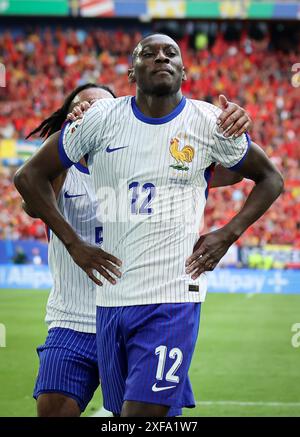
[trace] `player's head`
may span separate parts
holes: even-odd
[[[129,70],[129,81],[136,84],[138,89],[147,95],[168,95],[175,94],[180,90],[182,82],[186,77],[180,49],[176,42],[168,36],[163,34],[153,34],[142,39],[133,51],[133,56],[132,66]]]
[[[108,87],[103,85],[99,85],[91,83],[86,83],[86,84],[79,86],[70,93],[66,98],[62,106],[49,117],[42,122],[38,127],[29,134],[26,138],[28,138],[32,135],[39,133],[39,137],[48,137],[54,133],[60,130],[62,125],[66,119],[68,113],[72,111],[74,107],[84,101],[90,102],[94,100],[106,98],[116,98],[116,97],[112,90]]]
[[[115,94],[112,91],[109,87],[102,85],[86,84],[77,88],[70,94],[68,102],[66,102],[66,107],[69,101],[70,102],[68,106],[68,113],[72,111],[75,106],[85,101],[91,103],[95,100],[109,98],[116,98]]]

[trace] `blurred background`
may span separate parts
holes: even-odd
[[[134,88],[127,82],[127,70],[131,63],[131,52],[140,39],[151,32],[166,33],[175,39],[181,48],[188,77],[182,91],[187,97],[206,100],[217,105],[219,93],[244,107],[253,119],[252,139],[264,148],[285,178],[285,191],[267,213],[245,233],[224,258],[209,280],[209,295],[197,352],[200,357],[193,366],[193,378],[205,381],[207,386],[199,385],[197,415],[300,415],[299,350],[290,344],[295,323],[300,322],[300,146],[300,2],[280,1],[114,0],[60,0],[44,1],[0,0],[0,321],[6,328],[6,337],[0,340],[0,379],[8,385],[0,400],[0,415],[32,415],[34,406],[30,396],[37,363],[33,357],[35,348],[46,332],[43,324],[44,308],[51,281],[47,265],[47,246],[43,222],[31,219],[22,211],[21,200],[12,183],[14,172],[42,144],[39,139],[24,140],[31,130],[60,106],[68,93],[82,83],[95,82],[110,86],[118,96],[134,94]],[[210,190],[205,216],[205,231],[213,230],[225,224],[241,207],[252,186],[251,181],[244,181],[232,187]],[[23,395],[18,396],[10,384],[12,369],[28,381],[18,386]],[[28,358],[21,370],[17,357],[25,343],[23,352]],[[95,400],[87,414],[97,411],[101,398]],[[20,322],[26,325],[20,334]]]

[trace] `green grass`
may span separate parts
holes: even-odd
[[[250,298],[243,294],[210,294],[202,309],[199,337],[190,373],[196,399],[199,403],[194,410],[185,410],[185,415],[202,416],[300,416],[300,348],[296,349],[291,346],[291,328],[293,324],[300,321],[300,295],[256,295]],[[46,328],[43,321],[48,292],[20,290],[0,290],[0,323],[5,324],[7,332],[6,348],[0,348],[0,416],[35,416],[35,402],[31,396],[38,367],[38,360],[35,350],[36,346],[44,342],[46,334]],[[101,395],[99,390],[84,415],[90,415],[101,406]],[[255,403],[248,405],[233,404],[229,401]],[[270,403],[280,403],[275,406]]]

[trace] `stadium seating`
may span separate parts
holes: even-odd
[[[285,179],[285,192],[275,204],[241,239],[239,244],[254,245],[269,243],[290,244],[300,248],[300,210],[297,206],[300,196],[300,174],[299,170],[300,148],[296,144],[300,134],[300,88],[291,85],[291,65],[297,62],[296,48],[289,53],[272,50],[269,46],[268,34],[260,41],[252,40],[245,32],[239,41],[225,41],[223,33],[218,33],[211,48],[193,49],[187,36],[180,41],[189,78],[183,87],[184,93],[188,97],[208,100],[216,104],[220,93],[245,107],[254,119],[254,128],[251,134],[252,138],[265,149],[282,172]],[[114,31],[92,30],[88,33],[81,28],[64,30],[58,28],[49,28],[42,33],[39,29],[23,32],[5,31],[0,40],[0,61],[7,67],[7,87],[0,90],[0,138],[22,139],[46,117],[60,106],[67,93],[80,84],[91,81],[106,84],[112,87],[118,96],[131,94],[135,91],[127,82],[127,69],[130,63],[130,52],[142,35],[137,31],[131,34],[122,30]],[[0,238],[44,238],[43,227],[39,221],[32,221],[22,212],[19,196],[13,189],[11,176],[7,170],[2,168],[0,178]],[[232,188],[210,190],[204,232],[222,226],[238,211],[252,186],[250,182],[245,181]]]

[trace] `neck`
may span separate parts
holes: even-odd
[[[152,95],[148,95],[144,94],[141,90],[137,89],[136,96],[136,103],[141,112],[146,116],[154,118],[160,118],[165,116],[171,113],[177,106],[180,102],[182,98],[182,93],[180,89],[176,94],[166,95],[160,96]]]

